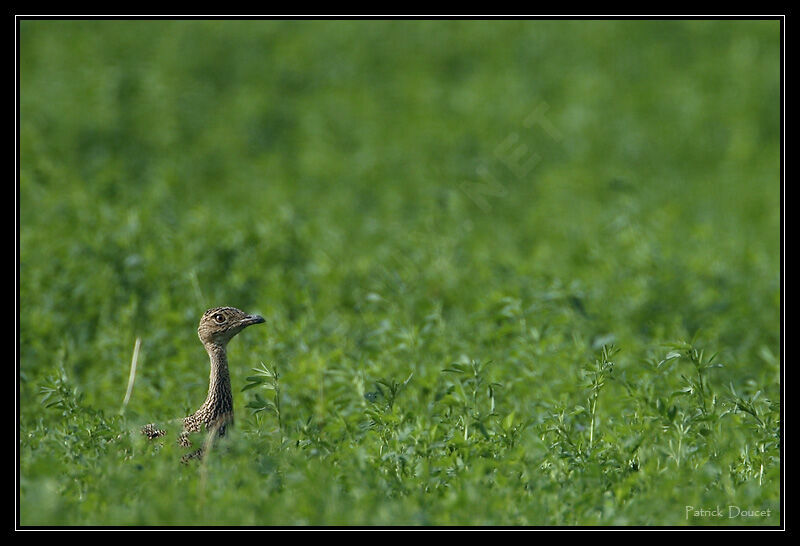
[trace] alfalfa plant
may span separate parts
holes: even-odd
[[[381,442],[380,453],[383,454],[385,450],[389,448],[391,438],[397,435],[397,430],[403,419],[399,416],[395,415],[393,409],[398,396],[409,384],[413,376],[413,371],[402,383],[392,379],[380,379],[375,382],[375,391],[366,392],[363,397],[369,404],[364,412],[368,420],[364,423],[362,428],[374,431],[378,434]]]
[[[452,398],[447,397],[443,398],[459,410],[459,420],[463,429],[463,440],[467,441],[472,423],[486,439],[490,437],[483,422],[489,417],[495,416],[495,394],[497,389],[502,387],[502,384],[495,382],[487,382],[486,371],[491,361],[484,363],[475,360],[471,360],[469,365],[454,363],[441,371],[455,376],[452,382]],[[488,399],[483,407],[479,398],[485,387]]]
[[[608,381],[613,377],[614,364],[613,357],[620,351],[616,346],[603,346],[592,363],[588,364],[580,371],[585,381],[580,385],[588,390],[585,406],[580,403],[570,407],[562,403],[554,405],[550,414],[540,427],[542,440],[546,442],[551,450],[557,452],[559,458],[568,462],[570,468],[583,467],[591,456],[592,450],[597,442],[598,412],[600,396]],[[589,418],[588,426],[582,423],[587,413]],[[588,440],[585,432],[588,428]]]
[[[268,368],[262,361],[259,367],[253,369],[257,375],[247,377],[248,384],[241,390],[244,391],[258,387],[260,387],[272,393],[271,397],[271,401],[265,400],[260,393],[256,392],[253,399],[246,405],[256,414],[267,411],[276,415],[281,443],[283,442],[283,427],[281,409],[280,376],[277,367],[273,364]]]
[[[693,343],[682,341],[666,345],[671,349],[657,365],[658,369],[671,361],[689,361],[693,374],[680,373],[681,386],[670,394],[668,404],[673,404],[669,414],[670,428],[673,437],[670,441],[669,455],[680,467],[687,442],[693,442],[690,453],[705,453],[709,457],[716,457],[718,453],[717,442],[718,430],[722,418],[729,413],[722,405],[717,395],[709,382],[708,374],[710,370],[724,368],[723,364],[715,362],[718,352],[706,357],[705,350],[699,348]],[[698,446],[704,444],[709,448],[699,452]],[[694,464],[700,464],[700,458]],[[687,402],[681,403],[681,398]]]
[[[598,358],[596,358],[592,364],[588,365],[584,368],[584,375],[587,380],[586,386],[589,390],[589,395],[587,400],[588,410],[590,416],[589,439],[589,451],[591,452],[594,444],[595,430],[597,419],[597,407],[601,392],[605,386],[607,381],[612,377],[614,366],[613,357],[618,353],[620,349],[612,345],[608,346],[604,345],[601,350]]]
[[[715,353],[707,358],[703,349],[699,349],[690,343],[684,342],[678,342],[667,345],[672,349],[658,365],[659,367],[668,362],[678,359],[688,360],[694,368],[694,375],[681,374],[681,378],[684,384],[682,390],[677,392],[695,396],[700,410],[704,416],[716,410],[717,397],[708,385],[708,370],[715,368],[722,368],[723,364],[713,362],[719,353]]]
[[[743,446],[738,460],[731,469],[738,482],[743,482],[757,477],[759,486],[764,482],[764,471],[780,464],[780,404],[765,397],[760,390],[748,395],[739,394],[731,383],[729,387],[730,395],[726,401],[732,408],[731,413],[745,415],[745,421],[749,421],[750,427],[753,432],[752,440]]]

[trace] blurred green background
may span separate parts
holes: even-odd
[[[652,449],[634,485],[572,466],[554,474],[545,463],[554,454],[542,431],[553,404],[584,404],[578,369],[606,343],[619,345],[617,377],[669,393],[682,374],[653,378],[645,362],[665,356],[664,342],[695,339],[726,364],[708,377],[720,398],[730,384],[739,392],[779,400],[780,319],[780,22],[766,21],[23,21],[19,23],[20,516],[22,524],[435,524],[685,524],[683,505],[739,503],[778,509],[779,460],[737,412],[714,426],[715,446],[698,435],[694,466],[670,473],[667,435],[646,428]],[[146,422],[178,418],[197,408],[205,396],[208,363],[195,334],[203,310],[230,304],[268,319],[230,344],[238,423],[228,467],[222,457],[200,468],[177,468],[174,457],[121,433]],[[436,405],[459,387],[442,370],[454,362],[491,362],[486,381],[500,383],[491,411],[527,424],[514,448],[499,448],[500,428],[472,433]],[[259,362],[274,363],[281,372],[282,431],[267,411],[252,417],[244,379]],[[363,423],[372,383],[380,378],[402,381],[412,376],[382,435]],[[635,433],[622,381],[610,383],[601,430]],[[757,478],[727,481],[744,450],[771,456]],[[130,404],[119,417],[135,338],[142,338],[140,367]],[[403,451],[422,434],[443,445],[413,456]],[[51,408],[41,398],[56,383],[67,397]],[[403,457],[386,460],[390,436]],[[509,469],[505,485],[483,479]],[[441,475],[422,466],[433,463],[442,454]],[[654,515],[647,503],[675,507]]]

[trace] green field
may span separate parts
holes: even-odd
[[[780,21],[60,21],[22,20],[19,24],[19,325],[18,334],[19,526],[126,525],[368,526],[779,525],[781,521],[781,320]],[[267,318],[232,341],[229,350],[237,423],[200,463],[182,464],[174,437],[151,442],[137,432],[145,422],[167,424],[196,410],[206,396],[209,364],[195,331],[202,312],[214,306],[235,306]],[[123,409],[135,339],[141,339],[135,385]]]

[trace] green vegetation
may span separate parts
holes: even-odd
[[[19,523],[27,525],[779,525],[780,519],[780,48],[778,21],[519,21],[515,22],[39,21],[20,22],[19,347]],[[175,435],[152,443],[136,432],[145,422],[166,425],[196,409],[206,395],[209,363],[195,332],[203,310],[229,304],[268,319],[234,339],[229,352],[237,415],[236,427],[198,464],[181,465]],[[130,403],[122,410],[135,338],[142,340]],[[729,505],[770,515],[728,518]],[[726,517],[694,515],[694,511],[721,509]]]

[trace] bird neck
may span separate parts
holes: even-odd
[[[225,346],[211,343],[204,345],[210,357],[210,374],[208,395],[204,407],[208,410],[217,415],[223,413],[232,412],[233,400],[231,388],[230,377]]]

